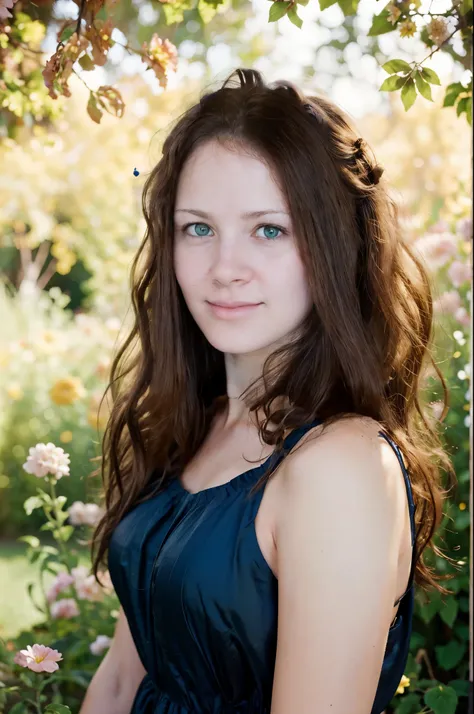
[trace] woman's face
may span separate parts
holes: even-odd
[[[240,151],[230,151],[216,141],[209,141],[196,149],[183,168],[179,181],[174,215],[175,225],[174,260],[176,277],[190,312],[208,341],[218,350],[229,354],[270,353],[272,348],[287,341],[289,334],[299,326],[312,306],[302,261],[298,252],[291,221],[284,197],[265,163]],[[259,303],[256,307],[233,313],[213,309],[209,302],[231,303],[240,302]]]

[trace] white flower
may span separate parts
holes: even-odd
[[[34,475],[38,478],[43,478],[49,474],[58,480],[69,473],[70,456],[60,447],[56,447],[52,442],[47,443],[49,444],[39,443],[34,447],[30,447],[27,461],[23,464],[23,468],[26,472]]]
[[[91,643],[89,648],[92,654],[100,656],[105,650],[109,648],[112,641],[112,639],[104,635],[99,635],[93,643]]]
[[[81,525],[95,526],[103,515],[103,511],[97,504],[91,503],[86,504],[81,501],[76,501],[69,507],[69,517],[71,524],[76,526]]]

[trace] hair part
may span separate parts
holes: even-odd
[[[421,399],[425,370],[430,362],[441,380],[447,414],[448,387],[430,352],[433,327],[432,293],[427,272],[401,234],[397,206],[389,195],[379,168],[345,113],[326,97],[305,95],[289,81],[266,85],[258,71],[238,68],[216,91],[209,92],[181,115],[164,142],[162,157],[145,182],[142,204],[147,229],[131,269],[131,293],[135,323],[113,361],[109,386],[113,404],[102,442],[101,472],[106,512],[93,534],[92,547],[95,574],[105,557],[113,530],[131,509],[167,487],[202,445],[213,419],[226,402],[225,356],[209,343],[191,316],[176,280],[173,263],[174,211],[179,175],[190,155],[206,141],[221,141],[230,149],[250,151],[268,164],[282,188],[292,216],[295,238],[307,271],[312,308],[295,335],[266,358],[262,376],[242,393],[251,412],[265,414],[258,426],[262,441],[281,449],[285,432],[319,418],[325,428],[335,421],[360,415],[376,419],[401,448],[409,471],[416,507],[415,582],[424,589],[433,588],[449,594],[438,582],[454,576],[437,574],[423,558],[426,548],[455,564],[434,545],[434,536],[443,518],[443,473],[450,478],[450,488],[456,484],[452,463],[441,443],[437,422]],[[261,488],[274,472],[268,468],[254,488]],[[287,407],[273,408],[282,396],[287,397]]]

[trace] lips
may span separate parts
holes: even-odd
[[[207,301],[208,303],[217,307],[221,307],[230,309],[242,307],[256,306],[257,305],[261,303],[242,302],[226,303],[224,303]]]

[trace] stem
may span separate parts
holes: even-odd
[[[53,509],[56,519],[56,523],[58,530],[61,526],[59,515],[59,511],[57,507],[56,496],[55,484],[55,480],[51,478],[50,482],[51,490],[51,495],[53,502]],[[65,545],[58,532],[58,538],[55,539],[58,544],[59,544],[61,552],[63,556],[65,565],[69,570],[69,558],[66,550]]]

